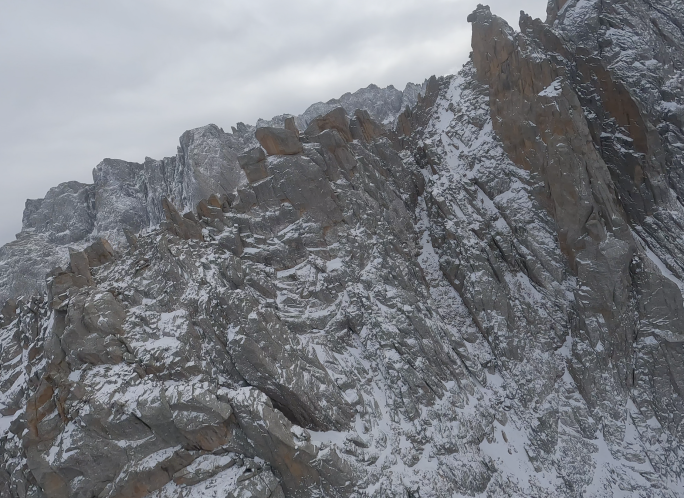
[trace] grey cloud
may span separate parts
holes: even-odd
[[[314,101],[324,101],[372,83],[402,88],[407,82],[456,71],[466,59],[470,49],[470,28],[465,19],[478,0],[371,0],[278,2],[271,0],[247,2],[158,0],[101,2],[44,1],[4,3],[0,23],[0,135],[3,141],[0,150],[0,244],[10,241],[20,229],[24,199],[42,197],[48,188],[66,180],[91,181],[91,170],[104,156],[140,161],[146,156],[161,157],[174,154],[178,136],[185,130],[212,122],[226,128],[239,121],[251,122],[285,112],[300,113]],[[513,2],[498,0],[489,3],[494,11],[516,25],[520,9],[543,18],[544,0]]]

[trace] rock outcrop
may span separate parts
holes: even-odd
[[[0,497],[257,497],[630,496],[675,497],[684,494],[684,368],[684,210],[683,206],[684,7],[670,0],[551,0],[546,23],[521,14],[520,33],[481,5],[469,18],[473,26],[473,57],[457,75],[428,78],[419,95],[370,88],[331,102],[305,120],[282,116],[257,128],[240,124],[231,135],[211,126],[184,134],[177,158],[136,164],[107,160],[97,167],[95,185],[62,184],[42,200],[27,202],[24,235],[0,251],[1,289],[15,289],[0,310]],[[47,274],[44,292],[22,294],[16,270],[42,259],[62,265]],[[377,97],[379,109],[394,108],[392,120],[363,106],[350,110],[345,106]]]
[[[313,104],[298,116],[278,116],[269,121],[260,120],[256,126],[284,126],[287,119],[292,119],[299,130],[304,130],[315,118],[324,115],[341,106],[350,117],[358,109],[367,111],[376,121],[384,125],[391,126],[396,120],[398,115],[407,107],[413,107],[416,103],[420,94],[425,94],[425,83],[421,84],[408,83],[402,92],[391,85],[384,89],[372,84],[353,93],[346,93],[339,98]]]
[[[255,136],[268,155],[292,155],[301,153],[303,149],[296,133],[290,130],[282,128],[264,127],[256,130]]]
[[[310,137],[313,137],[326,130],[336,130],[345,141],[349,142],[353,140],[349,128],[349,118],[344,108],[338,107],[324,115],[313,119],[305,131],[304,134]]]
[[[143,229],[156,226],[166,219],[161,202],[164,197],[169,198],[182,213],[195,207],[199,201],[213,194],[220,194],[232,200],[236,188],[247,181],[237,158],[246,148],[258,146],[254,133],[256,128],[239,122],[233,133],[227,133],[213,124],[185,132],[181,137],[177,156],[158,160],[147,158],[142,164],[106,159],[93,170],[93,185],[68,182],[51,189],[43,199],[26,201],[22,230],[15,241],[0,247],[0,302],[21,295],[30,295],[45,289],[44,275],[54,267],[65,264],[69,258],[69,247],[83,248],[101,237],[108,239],[115,247],[128,242],[124,232],[136,233]],[[378,122],[391,122],[404,106],[415,104],[422,86],[409,83],[403,92],[391,87],[381,89],[373,85],[325,103],[315,104],[298,117],[278,116],[269,121],[260,120],[260,126],[284,127],[297,134],[315,117],[341,105],[350,116],[357,109],[364,109]]]

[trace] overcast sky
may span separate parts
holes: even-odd
[[[140,162],[147,156],[158,158],[174,155],[179,136],[186,130],[213,122],[226,130],[239,121],[250,123],[282,113],[300,114],[313,102],[325,101],[373,83],[383,87],[391,84],[402,90],[407,81],[422,82],[427,76],[455,73],[467,59],[470,48],[470,28],[465,18],[476,6],[478,0],[183,0],[116,0],[109,1],[33,0],[1,2],[0,32],[0,244],[9,242],[20,229],[25,198],[42,198],[49,188],[69,179],[92,183],[92,170],[105,156]],[[508,20],[516,29],[520,10],[544,19],[546,0],[491,0],[492,11]]]

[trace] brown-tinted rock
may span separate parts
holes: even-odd
[[[236,194],[232,192],[231,192],[220,198],[222,201],[221,209],[226,213],[230,211],[237,198]]]
[[[72,272],[66,271],[59,267],[54,269],[46,276],[46,280],[48,293],[48,301],[53,309],[60,309],[64,303],[68,300],[69,294],[69,290],[73,288],[81,288],[90,285],[87,279]]]
[[[354,139],[359,139],[369,142],[387,134],[386,130],[378,123],[374,121],[366,110],[357,109],[354,114],[354,118],[350,122],[350,131]]]
[[[177,236],[186,240],[194,239],[197,240],[203,240],[202,231],[201,227],[197,223],[182,216],[179,213],[173,204],[166,198],[163,198],[162,204],[166,218],[165,228],[170,232]]]
[[[198,215],[204,218],[212,219],[217,220],[223,220],[224,216],[223,212],[220,207],[210,206],[207,201],[202,200],[198,203],[197,207],[197,211]]]
[[[215,194],[211,194],[207,200],[207,204],[212,207],[214,207],[220,209],[222,208],[223,202],[219,197],[219,196]]]
[[[317,135],[326,130],[336,130],[347,142],[351,142],[353,139],[349,127],[349,120],[343,107],[339,107],[322,116],[316,118],[309,124],[304,133],[306,136],[311,137]]]
[[[84,252],[87,257],[90,268],[95,268],[113,260],[115,256],[114,250],[109,242],[103,238],[98,238],[94,243],[86,248]]]
[[[84,285],[93,285],[93,279],[90,271],[90,267],[87,255],[82,251],[76,251],[70,250],[70,265],[71,271],[76,277],[80,277],[84,281]],[[77,284],[78,287],[82,286]]]
[[[674,228],[659,239],[645,236],[640,223],[632,224],[637,254],[610,209],[623,200],[606,186],[605,168],[591,147],[606,161],[603,128],[581,124],[600,109],[582,101],[582,92],[603,98],[590,81],[578,87],[575,75],[556,73],[561,45],[533,23],[514,33],[491,17],[484,24],[503,28],[482,38],[474,58],[493,67],[484,84],[476,79],[472,60],[458,75],[434,79],[414,113],[404,115],[411,134],[398,141],[409,150],[393,151],[392,131],[373,139],[355,115],[350,122],[351,143],[334,128],[306,138],[302,154],[259,159],[269,176],[238,187],[239,199],[220,222],[230,227],[215,230],[223,197],[210,198],[180,220],[206,227],[211,243],[189,245],[155,229],[141,232],[139,249],[92,272],[98,287],[74,288],[74,272],[54,271],[51,282],[63,278],[70,284],[57,311],[29,299],[19,299],[14,324],[0,328],[0,418],[17,415],[0,436],[0,497],[6,481],[23,497],[201,496],[220,492],[221,496],[263,498],[375,495],[388,496],[585,496],[602,489],[640,497],[674,493],[683,468],[682,447],[684,365],[682,275],[664,270],[684,259],[662,255],[664,242],[681,246],[679,205],[667,205],[674,218],[657,217]],[[159,168],[174,189],[148,199],[171,196],[192,207],[203,198],[185,195],[186,184]],[[617,23],[604,15],[614,2],[579,2],[601,8],[602,23]],[[45,371],[50,362],[67,364],[66,376]],[[500,465],[507,448],[522,466]],[[604,83],[612,68],[586,70]],[[512,39],[514,48],[498,61],[496,51]],[[623,0],[619,7],[636,7],[642,0]],[[647,169],[634,168],[633,178],[649,175]],[[240,151],[249,136],[233,137]],[[634,93],[634,83],[614,77]],[[630,140],[627,130],[610,140]],[[641,116],[648,129],[661,125]],[[303,426],[336,433],[310,433]]]
[[[302,152],[302,146],[296,134],[289,130],[281,128],[263,127],[256,130],[255,136],[261,145],[266,151],[268,155],[294,155]]]
[[[517,33],[502,19],[491,14],[488,7],[479,6],[468,19],[473,25],[473,60],[478,79],[489,87],[489,102],[493,127],[510,159],[542,180],[536,195],[557,224],[557,237],[560,250],[567,256],[570,269],[577,277],[579,288],[575,305],[581,319],[572,335],[579,344],[600,345],[589,369],[582,345],[573,348],[573,371],[582,371],[577,386],[591,405],[598,405],[629,389],[634,379],[634,340],[638,328],[633,299],[635,281],[630,267],[637,252],[635,241],[628,227],[628,219],[617,195],[610,171],[594,141],[582,103],[565,64],[566,57],[560,57],[552,51],[561,49],[561,43],[553,33],[524,18],[525,33]],[[608,424],[622,424],[622,414],[615,412],[605,419]],[[535,46],[549,46],[549,52],[529,50]],[[633,118],[618,117],[618,121],[633,122]],[[613,92],[618,99],[621,92]],[[633,126],[636,133],[641,127]]]
[[[298,138],[299,136],[299,130],[297,127],[295,122],[294,117],[289,117],[285,119],[284,123],[284,127],[285,129],[293,132]]]
[[[520,41],[513,36],[514,32],[503,19],[491,14],[488,7],[479,6],[467,19],[473,23],[473,59],[478,78],[490,86],[490,105],[494,128],[502,140],[507,153],[516,164],[541,175],[546,182],[548,207],[559,225],[560,245],[573,262],[576,253],[585,247],[582,237],[588,233],[587,223],[593,213],[601,213],[600,221],[608,231],[621,238],[632,239],[622,233],[626,225],[623,211],[616,201],[608,168],[594,146],[578,97],[564,77],[565,68],[557,66],[550,57],[544,58],[527,56],[522,48],[528,42],[520,35]],[[602,231],[597,227],[591,227],[592,233]],[[534,140],[538,133],[542,140]]]
[[[187,220],[191,222],[196,224],[199,223],[199,219],[197,217],[194,212],[190,211],[184,213],[182,217]]]

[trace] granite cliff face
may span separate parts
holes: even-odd
[[[8,300],[0,313],[0,497],[245,497],[374,496],[433,497],[622,496],[675,497],[684,494],[684,392],[684,207],[684,6],[673,0],[550,0],[546,23],[521,14],[519,33],[481,5],[468,17],[473,26],[472,58],[457,75],[430,79],[403,92],[371,86],[326,104],[315,104],[302,116],[281,116],[227,133],[212,125],[183,134],[177,157],[137,164],[105,159],[94,171],[94,184],[63,183],[40,201],[27,201],[22,235],[0,250],[0,288]]]

